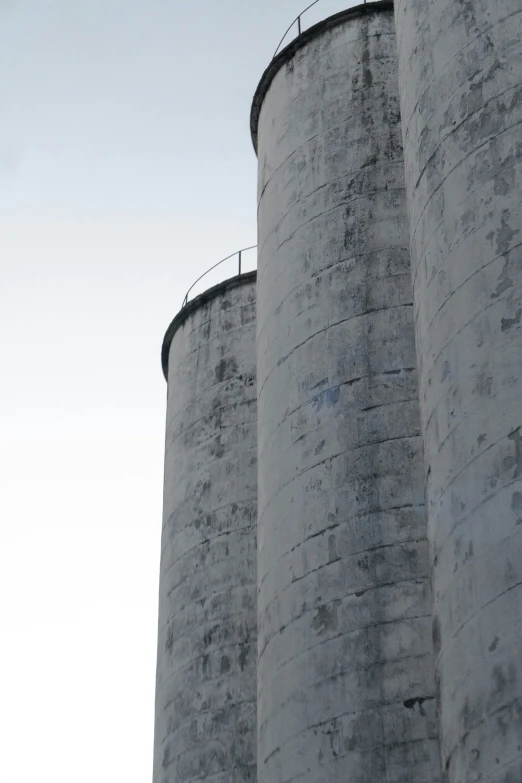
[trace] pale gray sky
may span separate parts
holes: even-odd
[[[186,289],[204,269],[240,247],[256,243],[256,161],[249,134],[249,106],[258,81],[288,23],[307,3],[303,0],[0,0],[0,239],[2,271],[0,289],[1,360],[0,521],[0,737],[0,780],[9,783],[115,783],[143,783],[151,778],[158,574],[161,518],[165,393],[159,358],[164,330],[179,308]],[[307,25],[355,3],[348,0],[322,0],[308,17]]]

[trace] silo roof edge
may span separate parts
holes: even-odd
[[[347,9],[331,16],[310,27],[297,37],[274,58],[268,66],[262,76],[253,98],[250,117],[250,123],[251,135],[254,148],[257,155],[257,135],[260,112],[265,97],[275,76],[282,66],[292,58],[298,50],[325,31],[349,19],[363,14],[391,10],[395,7],[393,0],[380,0],[380,2],[361,3],[357,6]]]
[[[166,331],[162,346],[161,355],[161,361],[164,376],[168,383],[168,367],[169,353],[173,338],[178,329],[182,326],[190,315],[200,307],[204,305],[221,294],[240,286],[256,282],[257,278],[257,272],[256,270],[227,279],[208,289],[190,301],[178,312]]]

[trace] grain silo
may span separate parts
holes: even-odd
[[[434,624],[441,711],[441,746],[445,780],[455,783],[466,781],[517,782],[522,778],[522,197],[522,2],[515,0],[396,0],[395,8],[414,290],[416,335],[419,361],[420,399],[428,480],[429,537],[432,554],[434,601]]]
[[[256,482],[255,272],[225,281],[185,305],[167,331],[163,348],[163,367],[168,380],[167,422],[160,588],[154,770],[154,783],[182,783],[207,779],[215,783],[252,783],[256,778]]]
[[[258,399],[258,783],[357,783],[412,780],[416,783],[434,783],[440,779],[433,666],[423,470],[393,10],[392,2],[377,2],[346,10],[308,29],[274,59],[261,79],[252,108],[252,131],[259,161],[257,356]]]

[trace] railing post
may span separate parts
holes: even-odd
[[[241,249],[238,253],[239,263],[239,275],[241,275],[241,263],[242,257],[242,253]]]

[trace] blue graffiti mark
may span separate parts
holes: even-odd
[[[339,386],[326,390],[317,396],[314,400],[314,406],[317,411],[321,410],[324,407],[334,407],[338,403],[340,396],[340,387]]]

